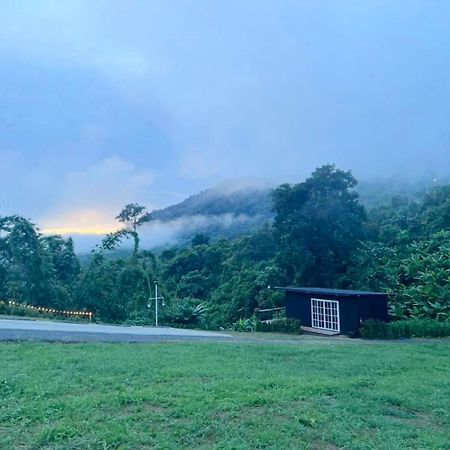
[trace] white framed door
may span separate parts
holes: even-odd
[[[311,298],[311,311],[312,327],[315,328],[331,331],[340,332],[339,302],[332,300],[317,299]]]

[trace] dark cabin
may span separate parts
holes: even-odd
[[[356,336],[363,321],[370,319],[375,319],[388,322],[388,298],[387,294],[375,292],[313,288],[278,287],[278,290],[285,291],[286,299],[286,317],[299,319],[304,330],[326,334],[343,334]]]

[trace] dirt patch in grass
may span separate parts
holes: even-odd
[[[338,447],[332,443],[321,440],[314,440],[311,444],[311,450],[340,450],[340,447]]]

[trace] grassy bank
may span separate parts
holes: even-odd
[[[450,346],[444,343],[408,345],[377,344],[327,345],[271,345],[202,343],[198,344],[154,344],[150,345],[98,344],[82,345],[10,343],[0,345],[0,448],[109,449],[166,448],[198,448],[247,449],[251,448],[368,449],[444,449],[450,440]]]

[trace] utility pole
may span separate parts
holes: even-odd
[[[155,326],[158,327],[158,300],[164,300],[164,297],[160,296],[158,296],[158,286],[157,281],[154,282],[155,286],[155,297],[153,297],[149,298],[148,308],[149,307],[151,306],[151,301],[154,300],[155,302]]]

